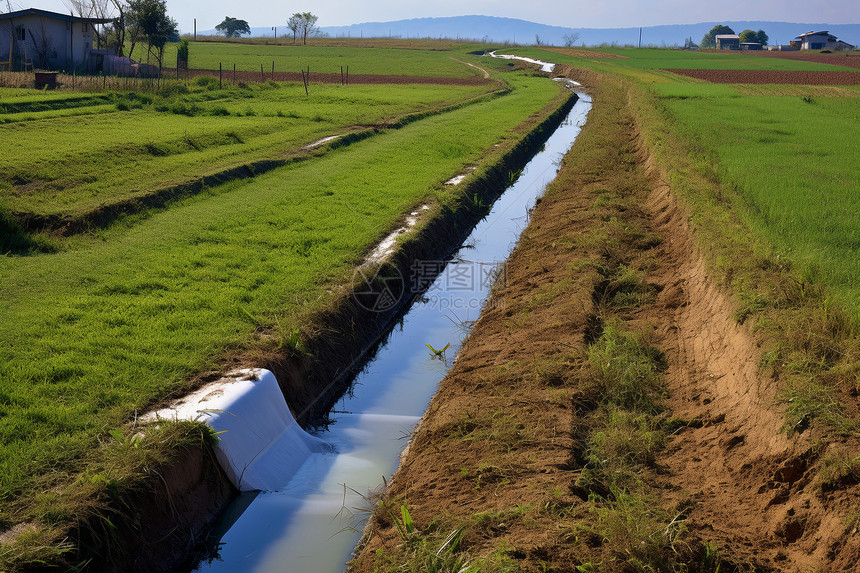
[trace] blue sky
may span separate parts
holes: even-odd
[[[199,30],[211,29],[227,16],[247,20],[251,26],[284,26],[289,15],[295,12],[310,11],[319,16],[319,24],[323,26],[345,25],[365,22],[439,16],[482,15],[507,17],[575,28],[634,27],[667,24],[692,24],[700,22],[755,20],[789,22],[833,24],[860,24],[860,0],[830,0],[823,2],[811,0],[726,0],[707,2],[684,0],[533,0],[529,2],[517,0],[371,0],[346,2],[342,0],[257,0],[245,3],[232,0],[167,0],[169,14],[176,19],[182,32],[191,32],[195,17]],[[68,11],[62,0],[10,0],[14,9],[34,7],[61,12]],[[5,0],[0,0],[0,10],[6,11]]]

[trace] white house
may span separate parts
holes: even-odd
[[[733,34],[719,34],[714,37],[716,48],[721,50],[728,49],[736,50],[740,49],[740,42],[739,35]]]
[[[112,22],[108,19],[86,18],[31,8],[23,10],[0,14],[0,66],[7,61],[12,70],[22,70],[30,67],[60,70],[82,70],[86,68],[90,53],[94,48],[94,25]]]
[[[811,31],[807,33],[799,35],[798,39],[801,43],[801,49],[806,50],[821,50],[825,49],[832,50],[852,50],[856,47],[840,40],[826,31],[815,32]]]

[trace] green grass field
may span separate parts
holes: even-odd
[[[519,124],[561,96],[560,88],[545,79],[510,74],[512,93],[429,117],[305,162],[292,164],[253,179],[227,184],[144,218],[131,218],[57,253],[0,258],[0,426],[0,524],[16,522],[9,509],[82,468],[78,464],[109,430],[121,426],[139,411],[183,385],[192,374],[214,368],[219,358],[251,348],[283,345],[295,326],[314,308],[327,303],[329,289],[348,280],[361,257],[401,216],[421,201],[436,206],[456,200],[457,190],[441,184],[454,174],[502,153]],[[52,509],[31,505],[29,519],[46,522]],[[432,91],[411,93],[414,100],[433,99]],[[409,98],[388,86],[392,99]],[[274,332],[274,338],[259,339],[259,331]]]
[[[860,317],[860,228],[857,216],[860,211],[860,180],[856,167],[860,162],[860,89],[853,87],[709,84],[658,70],[669,68],[816,70],[851,70],[837,66],[745,54],[621,48],[600,49],[626,58],[583,59],[533,48],[515,51],[533,58],[574,64],[597,71],[621,73],[640,81],[659,98],[673,120],[668,127],[692,142],[706,155],[712,154],[719,180],[737,189],[742,200],[735,206],[742,219],[800,267],[805,279],[830,285],[841,304],[856,317]]]
[[[752,226],[792,259],[800,263],[807,280],[824,282],[833,285],[841,299],[860,315],[860,229],[860,175],[856,167],[860,162],[860,98],[806,98],[794,96],[717,96],[667,100],[666,105],[688,135],[716,153],[721,178],[738,189],[747,204],[746,218]]]
[[[478,75],[478,72],[451,58],[462,59],[462,54],[455,52],[389,48],[343,47],[324,47],[312,45],[292,45],[291,41],[284,39],[282,45],[264,45],[239,42],[191,42],[189,52],[189,68],[217,70],[220,63],[225,71],[235,64],[238,70],[259,72],[262,64],[266,72],[270,72],[274,61],[276,72],[298,72],[309,67],[311,72],[338,74],[349,65],[349,74],[374,74],[424,76],[467,77]],[[177,44],[168,44],[163,62],[166,67],[175,67]],[[133,57],[140,58],[142,53],[136,53]]]
[[[121,201],[251,161],[277,158],[323,137],[343,132],[353,126],[375,126],[409,113],[422,112],[462,103],[492,88],[482,87],[430,86],[314,85],[309,97],[300,84],[265,83],[217,89],[217,82],[201,77],[189,86],[174,83],[157,95],[119,93],[59,95],[0,89],[0,135],[4,160],[0,169],[0,206],[14,212],[60,215],[80,215],[107,203]]]

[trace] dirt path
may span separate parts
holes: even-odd
[[[354,569],[358,571],[388,570],[422,560],[420,547],[440,547],[447,533],[465,527],[461,548],[491,571],[511,566],[525,571],[639,571],[648,558],[661,571],[671,561],[695,571],[730,571],[851,571],[860,561],[860,544],[856,524],[858,486],[849,480],[833,490],[823,488],[819,462],[825,451],[820,433],[784,433],[782,409],[777,403],[779,381],[760,367],[762,353],[750,328],[736,323],[732,298],[716,287],[694,245],[686,216],[652,167],[621,95],[598,89],[590,121],[565,163],[554,188],[538,207],[507,265],[506,275],[416,431],[401,466],[378,505]],[[595,415],[588,387],[587,347],[607,315],[601,301],[606,298],[608,266],[643,271],[651,298],[639,305],[615,310],[613,318],[638,329],[653,330],[652,343],[665,355],[668,396],[662,420],[681,420],[651,467],[640,474],[652,492],[621,525],[610,518],[621,502],[609,492],[583,489],[580,479],[589,466],[587,428]],[[408,506],[420,534],[404,535],[400,507]],[[666,518],[645,536],[634,537],[658,513]],[[665,532],[667,543],[649,554],[645,545]],[[684,533],[672,538],[668,533],[680,521]]]
[[[485,69],[474,64],[469,63],[452,57],[451,59],[459,63],[461,63],[467,66],[477,70],[482,73],[484,79],[490,79],[490,73]]]

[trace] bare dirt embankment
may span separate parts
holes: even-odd
[[[736,305],[729,293],[718,287],[696,247],[687,215],[648,156],[624,91],[606,82],[596,88],[593,113],[553,187],[538,207],[507,265],[506,274],[419,425],[396,474],[377,505],[354,565],[356,571],[393,570],[446,554],[446,535],[464,528],[457,555],[488,570],[555,571],[801,571],[849,571],[860,561],[856,501],[860,488],[852,476],[831,480],[820,462],[828,448],[821,431],[786,434],[779,398],[780,378],[760,368],[762,350],[753,331],[733,318]],[[638,332],[659,357],[665,390],[659,413],[626,416],[636,421],[629,432],[611,424],[600,426],[602,396],[594,390],[595,368],[588,351],[609,325]],[[624,483],[599,472],[602,466],[636,473]],[[602,459],[607,451],[641,461],[624,466]],[[412,533],[405,525],[404,505],[414,520]],[[628,492],[611,487],[613,483],[633,484]]]

